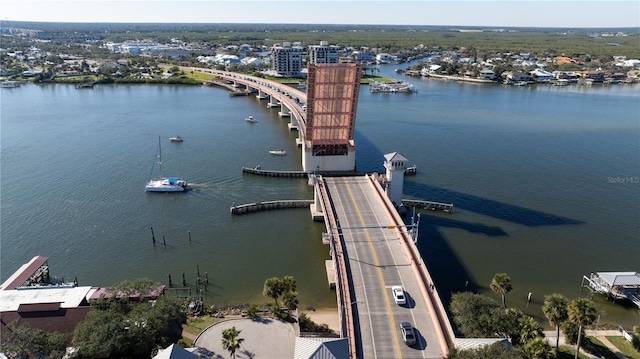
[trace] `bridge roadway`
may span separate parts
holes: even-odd
[[[377,181],[367,176],[359,177],[322,177],[318,185],[326,187],[326,195],[330,203],[325,203],[325,215],[333,215],[331,232],[339,234],[340,243],[334,245],[343,247],[350,295],[346,298],[338,297],[342,309],[341,314],[347,316],[352,315],[354,333],[348,335],[354,343],[356,354],[351,358],[443,358],[453,343],[453,333],[435,288],[431,286],[430,278],[422,260],[415,257],[417,251],[408,233],[408,228],[404,226]],[[404,344],[400,329],[400,322],[411,322],[416,329],[418,344],[411,346]],[[408,302],[403,306],[395,304],[390,286],[401,285],[405,289]],[[335,256],[333,260],[341,260]]]
[[[249,89],[250,88],[257,90],[270,96],[270,99],[276,101],[287,109],[289,113],[293,118],[291,122],[296,125],[300,134],[299,137],[302,142],[306,129],[306,111],[301,107],[306,105],[307,99],[306,93],[287,85],[262,78],[239,73],[230,72],[213,69],[193,67],[183,67],[182,70],[212,74],[221,78],[227,81],[242,85]]]

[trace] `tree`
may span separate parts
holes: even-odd
[[[465,350],[452,349],[446,357],[446,359],[521,359],[526,357],[521,348],[508,346],[500,342],[498,342],[493,344],[484,346],[478,348]]]
[[[297,292],[293,291],[287,291],[283,296],[283,303],[284,305],[287,309],[290,315],[291,310],[293,310],[297,309],[299,302],[297,298]]]
[[[61,358],[65,352],[69,338],[70,336],[56,332],[46,332],[40,329],[32,328],[27,324],[14,321],[7,325],[8,332],[4,333],[0,338],[0,352],[10,354],[14,357],[35,357],[44,359],[53,358]]]
[[[242,338],[237,338],[241,332],[237,330],[234,326],[223,331],[222,344],[223,348],[229,352],[234,359],[236,357],[235,352],[241,347],[241,343],[245,340]]]
[[[596,311],[595,304],[590,299],[584,298],[579,298],[573,300],[568,306],[568,315],[570,321],[578,326],[578,337],[576,347],[575,359],[578,359],[583,327],[591,324],[595,321],[596,315]]]
[[[552,358],[552,350],[547,340],[541,337],[538,337],[529,342],[525,344],[524,349],[526,354],[528,358],[535,359],[548,359]]]
[[[497,273],[491,281],[490,286],[491,290],[497,293],[500,293],[502,297],[502,301],[503,309],[506,309],[506,303],[505,294],[512,290],[511,279],[506,273]]]
[[[276,277],[272,277],[265,280],[263,291],[263,295],[270,298],[274,299],[276,306],[280,307],[279,306],[278,298],[283,294],[283,287],[280,279]]]
[[[520,339],[520,343],[527,344],[539,338],[544,338],[543,328],[533,317],[525,315],[524,317],[520,319],[519,323]]]
[[[450,307],[454,323],[456,324],[457,330],[467,337],[494,337],[499,333],[503,332],[501,323],[505,320],[505,312],[495,300],[487,296],[468,292],[454,293],[452,296]]]
[[[556,350],[559,346],[560,325],[568,319],[568,314],[567,309],[568,301],[565,297],[560,294],[555,293],[545,297],[544,303],[542,307],[542,311],[548,320],[551,325],[556,327]]]

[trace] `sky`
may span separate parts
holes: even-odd
[[[119,22],[144,23],[215,23],[352,24],[407,25],[520,27],[603,28],[640,27],[640,0],[608,1],[604,0],[539,0],[535,1],[519,0],[489,1],[485,0],[450,0],[446,1],[422,0],[405,1],[355,0],[338,1],[334,0],[317,1],[297,0],[274,1],[268,0],[140,0],[136,1],[124,0],[0,0],[0,20],[51,22]]]

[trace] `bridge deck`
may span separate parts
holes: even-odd
[[[388,227],[394,224],[378,191],[367,177],[330,177],[325,180],[337,218],[339,229],[346,247],[351,289],[356,299],[352,304],[355,318],[358,357],[367,358],[442,358],[444,354],[437,333],[437,325],[429,311],[427,301],[422,294],[419,281],[414,274],[410,260],[401,243],[397,230]],[[411,347],[403,343],[400,327],[400,322],[411,322],[416,329],[418,343]],[[405,290],[408,301],[406,306],[395,305],[390,288],[395,285],[401,285]]]

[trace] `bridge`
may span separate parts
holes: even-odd
[[[443,305],[430,275],[410,234],[411,227],[404,224],[391,200],[382,188],[386,178],[371,175],[342,177],[326,177],[310,175],[310,180],[314,187],[314,201],[311,206],[312,218],[325,221],[335,274],[341,337],[349,338],[350,358],[415,358],[432,359],[444,357],[455,344],[455,337]],[[305,141],[304,133],[307,129],[307,118],[305,109],[307,98],[305,93],[273,81],[246,75],[210,69],[189,68],[189,70],[213,74],[237,86],[242,86],[261,99],[269,98],[269,105],[277,103],[281,106],[280,116],[291,116],[301,134],[297,141],[299,145]],[[400,322],[410,322],[416,330],[417,344],[410,346],[404,344],[400,329]],[[407,304],[400,306],[395,304],[391,291],[391,286],[400,285],[405,289]],[[387,185],[392,178],[387,177]]]
[[[451,326],[432,280],[410,234],[410,226],[405,225],[375,176],[353,177],[316,177],[315,182],[315,211],[322,212],[327,228],[336,275],[336,286],[342,335],[350,338],[351,358],[443,358],[454,345],[455,338]],[[410,322],[416,329],[417,343],[411,347],[403,343],[399,326],[401,322]],[[391,286],[400,285],[405,289],[407,304],[403,306],[396,305],[391,292]]]

